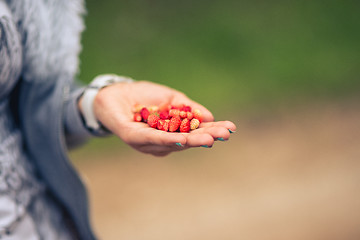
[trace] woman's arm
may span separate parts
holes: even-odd
[[[70,89],[68,89],[67,99],[64,104],[64,122],[65,138],[67,147],[71,149],[80,145],[93,136],[90,131],[86,127],[82,119],[81,113],[79,111],[77,104],[79,99],[84,91],[84,87],[74,86]]]

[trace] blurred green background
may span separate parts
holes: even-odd
[[[360,2],[347,0],[311,1],[289,1],[277,0],[273,1],[199,0],[194,1],[186,0],[179,1],[167,0],[141,0],[125,1],[105,0],[101,1],[87,0],[86,30],[83,35],[83,51],[81,55],[81,68],[80,79],[87,83],[97,74],[110,72],[165,84],[184,92],[190,97],[208,107],[218,120],[260,109],[271,109],[283,105],[292,106],[320,101],[336,100],[356,96],[360,87],[360,13]]]
[[[197,148],[172,154],[164,158],[157,158],[134,151],[115,137],[91,140],[87,145],[71,153],[72,159],[89,187],[94,225],[102,239],[183,240],[254,239],[258,240],[285,239],[299,240],[332,239],[360,239],[360,212],[353,209],[359,209],[360,187],[360,123],[360,1],[340,0],[314,1],[214,0],[132,0],[124,1],[106,0],[100,1],[86,0],[88,13],[85,19],[87,28],[83,35],[80,79],[87,83],[100,73],[115,73],[165,84],[182,91],[211,110],[217,120],[229,119],[237,124],[237,133],[232,134],[229,142],[217,141],[213,149]]]

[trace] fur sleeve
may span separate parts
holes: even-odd
[[[20,74],[22,61],[22,50],[21,46],[20,35],[12,18],[10,12],[4,2],[0,1],[0,98],[3,98],[7,94],[8,94],[13,87],[15,85]]]

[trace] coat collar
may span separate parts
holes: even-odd
[[[81,50],[80,37],[81,33],[84,29],[83,16],[85,12],[83,0],[6,0],[12,12],[14,20],[16,21],[21,35],[23,48],[23,65],[22,76],[25,81],[55,81],[63,76],[67,78],[73,78],[78,71],[79,59],[79,54]]]

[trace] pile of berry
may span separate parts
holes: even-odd
[[[192,110],[190,106],[183,105],[179,106],[166,105],[162,106],[155,106],[145,107],[144,105],[136,104],[133,109],[134,115],[134,121],[139,122],[143,122],[147,123],[150,127],[165,131],[174,132],[190,132],[190,130],[197,129],[202,121],[202,114],[200,110],[196,109]]]

